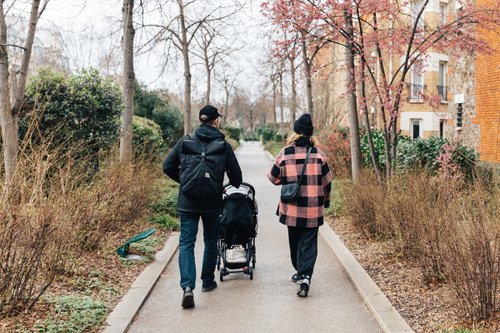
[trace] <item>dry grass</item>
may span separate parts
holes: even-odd
[[[0,315],[11,315],[20,311],[29,311],[58,276],[73,274],[78,268],[79,258],[90,251],[97,253],[110,235],[125,231],[135,221],[142,216],[156,195],[154,183],[158,178],[158,174],[150,171],[160,169],[146,162],[139,162],[129,165],[114,164],[112,156],[89,180],[88,170],[81,170],[86,161],[72,161],[70,153],[51,149],[47,146],[40,146],[20,156],[15,178],[8,189],[4,187],[0,197],[0,251],[2,255],[0,275]]]
[[[500,193],[498,182],[486,184],[479,181],[471,185],[460,181],[428,176],[424,174],[406,174],[394,176],[387,184],[379,187],[373,175],[367,174],[355,185],[345,188],[345,211],[352,221],[365,236],[377,239],[390,240],[396,252],[405,258],[414,261],[420,268],[425,283],[429,285],[439,282],[447,282],[455,292],[456,298],[454,306],[462,318],[477,322],[497,316],[500,309],[499,295],[500,269]]]

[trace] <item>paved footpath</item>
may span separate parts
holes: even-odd
[[[166,268],[129,329],[129,333],[170,332],[198,332],[202,333],[217,332],[301,332],[375,333],[383,332],[349,280],[347,275],[326,243],[323,237],[319,236],[319,252],[310,292],[308,298],[300,298],[295,294],[298,286],[289,280],[294,271],[290,262],[286,227],[279,223],[275,214],[279,196],[279,187],[272,185],[267,179],[266,174],[272,163],[259,143],[243,143],[237,153],[238,160],[243,170],[244,181],[254,185],[259,208],[259,232],[256,240],[257,260],[253,281],[247,275],[235,274],[227,275],[221,283],[216,270],[216,277],[219,287],[213,291],[206,293],[201,293],[201,280],[197,279],[197,287],[194,292],[196,308],[187,310],[181,308],[182,291],[179,285],[179,274],[176,255]],[[200,275],[202,251],[202,232],[199,231],[195,252],[197,263],[197,274]]]

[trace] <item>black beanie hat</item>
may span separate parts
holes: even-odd
[[[303,114],[295,121],[293,129],[295,133],[300,134],[302,134],[308,136],[312,136],[313,132],[313,128],[312,119],[310,114]]]

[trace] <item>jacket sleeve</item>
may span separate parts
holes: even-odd
[[[284,154],[284,150],[281,150],[276,157],[272,166],[267,175],[268,179],[274,184],[277,185],[281,185],[282,183],[282,178],[281,169],[280,165]]]
[[[162,167],[165,174],[175,181],[179,183],[180,181],[180,155],[183,139],[180,139],[165,159]]]
[[[226,172],[228,176],[231,185],[237,188],[241,185],[242,181],[242,172],[236,157],[233,150],[231,146],[226,142]]]

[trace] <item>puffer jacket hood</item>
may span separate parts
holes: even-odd
[[[194,133],[201,141],[210,141],[218,139],[223,139],[226,137],[225,136],[222,132],[215,128],[211,126],[205,124],[201,124],[200,127],[197,128]]]

